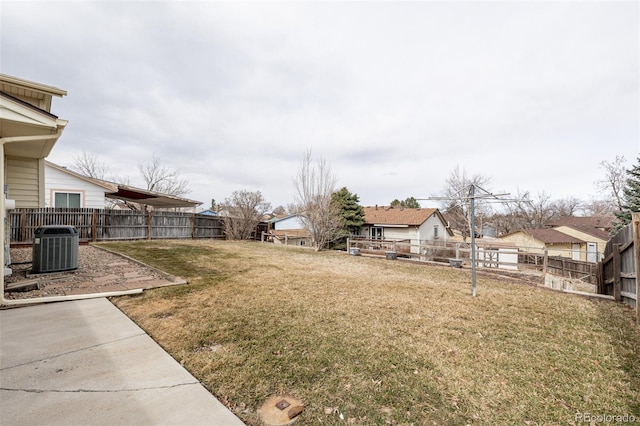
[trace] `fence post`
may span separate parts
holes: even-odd
[[[21,213],[21,231],[20,229],[21,235],[21,242],[25,242],[26,240],[26,224],[27,218],[26,211],[24,208]]]
[[[196,218],[196,213],[193,213],[191,217],[191,238],[192,240],[195,239]]]
[[[621,267],[620,244],[613,244],[613,274],[614,272],[613,289],[614,297],[615,301],[620,302],[621,300]]]
[[[633,239],[635,259],[635,275],[636,299],[635,303],[636,307],[636,323],[640,325],[640,261],[640,213],[633,213],[632,217],[633,227]]]
[[[147,212],[147,217],[148,225],[147,223],[148,231],[148,240],[151,240],[152,238],[152,213],[149,209]]]
[[[596,274],[596,293],[599,294],[605,294],[604,273],[604,264],[602,261],[597,263]]]
[[[544,252],[543,263],[542,273],[543,277],[546,276],[548,264],[548,250],[545,246]],[[537,255],[536,258],[537,260]]]
[[[347,253],[350,253],[351,252],[350,249],[351,240],[348,236],[347,241]]]
[[[97,209],[94,209],[93,211],[92,224],[92,242],[96,242],[97,240]]]

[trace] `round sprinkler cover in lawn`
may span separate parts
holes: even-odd
[[[258,413],[265,424],[272,426],[286,425],[294,422],[299,414],[304,410],[304,406],[301,400],[287,396],[273,396],[266,400],[266,401],[258,411]]]

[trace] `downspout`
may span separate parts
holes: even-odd
[[[0,305],[12,306],[75,300],[116,296],[142,293],[143,289],[137,289],[124,291],[99,293],[70,296],[57,296],[15,300],[4,298],[4,273],[0,275]],[[4,185],[5,164],[4,157],[4,145],[8,143],[38,141],[50,139],[54,138],[58,139],[61,135],[65,125],[59,125],[55,134],[44,135],[40,136],[24,136],[0,138],[0,176]],[[5,226],[4,222],[6,217],[4,194],[0,198],[0,217],[1,221],[0,232],[0,259],[4,259],[5,253],[4,245],[5,233]]]

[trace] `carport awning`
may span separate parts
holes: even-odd
[[[118,190],[117,192],[105,194],[107,198],[132,202],[137,203],[144,204],[158,208],[167,208],[194,207],[199,205],[203,202],[165,194],[158,193],[124,185],[117,184]]]

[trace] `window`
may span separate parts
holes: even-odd
[[[54,208],[81,208],[81,193],[70,193],[54,192]]]
[[[433,234],[434,239],[438,239],[438,234],[439,228],[438,230],[438,225],[434,225],[434,229]]]
[[[383,239],[383,228],[381,227],[372,227],[370,231],[370,238],[373,239]]]
[[[590,262],[597,263],[599,256],[598,257],[597,247],[597,243],[593,242],[587,242],[587,259],[586,257],[587,262]]]

